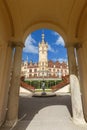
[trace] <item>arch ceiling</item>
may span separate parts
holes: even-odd
[[[72,39],[72,42],[77,39],[78,39],[78,36],[80,36],[78,29],[82,22],[79,25],[80,19],[80,18],[83,19],[87,16],[85,14],[82,18],[81,16],[84,9],[84,5],[86,5],[86,0],[42,0],[44,1],[38,0],[1,0],[3,5],[5,5],[5,8],[8,14],[9,19],[12,31],[10,35],[19,39],[22,39],[26,37],[28,33],[30,33],[36,29],[42,28],[45,27],[56,30],[57,32],[61,34],[63,38],[67,41],[71,41]],[[85,27],[87,25],[86,23]],[[81,21],[83,21],[82,19]]]

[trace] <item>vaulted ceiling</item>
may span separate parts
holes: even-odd
[[[0,36],[5,37],[8,39],[13,38],[21,40],[25,40],[26,36],[33,31],[40,28],[47,28],[52,29],[56,31],[61,34],[66,42],[74,41],[78,41],[80,38],[81,40],[84,39],[85,41],[86,37],[85,34],[87,34],[87,4],[86,0],[42,0],[44,1],[40,0],[0,0],[0,28],[2,28],[0,32]]]

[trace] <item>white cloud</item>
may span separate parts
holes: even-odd
[[[30,34],[29,37],[26,39],[25,43],[25,47],[23,49],[24,52],[33,53],[38,53],[38,47],[34,45],[36,43],[35,38],[34,40]],[[51,46],[51,45],[48,44],[48,51],[53,52],[54,52],[54,50]]]
[[[64,46],[65,44],[63,39],[60,35],[58,38],[59,39],[57,39],[55,44],[58,45]]]
[[[51,46],[51,45],[48,44],[48,51],[54,52],[54,50]]]
[[[52,61],[56,62],[57,60],[57,58],[52,58]]]
[[[56,40],[55,44],[58,45],[64,46],[65,44],[63,39],[58,33],[53,31],[52,34],[56,36],[57,36],[57,40]]]
[[[66,62],[67,63],[69,61],[65,58],[52,58],[52,61],[56,62],[57,61],[61,62],[59,63]]]
[[[67,59],[65,58],[58,58],[57,60],[62,63],[63,62],[67,62]]]
[[[59,35],[58,33],[53,31],[52,34],[56,36],[60,36]]]
[[[24,52],[33,53],[38,53],[38,47],[34,45],[36,42],[32,37],[30,34],[29,36],[26,40],[25,43],[25,47],[23,49]]]

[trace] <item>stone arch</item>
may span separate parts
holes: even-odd
[[[3,1],[4,5],[6,10],[5,10],[7,14],[9,21],[10,27],[11,31],[10,29],[11,33],[11,36],[14,36],[14,27],[13,20],[10,10],[6,1]]]
[[[28,28],[24,31],[23,40],[22,38],[23,42],[24,42],[26,38],[29,34],[30,33],[38,29],[44,28],[51,29],[57,32],[61,35],[65,42],[65,44],[67,40],[67,36],[66,33],[62,27],[59,26],[61,25],[57,25],[53,23],[49,22],[41,22],[39,23],[34,24],[30,26],[28,26]]]
[[[8,41],[12,35],[13,34],[12,27],[13,29],[11,22],[12,24],[11,18],[10,20],[10,16],[8,12],[6,4],[3,4],[4,0],[3,2],[0,2],[0,40],[3,41]],[[3,6],[2,7],[2,5],[3,5]],[[3,13],[2,14],[2,12],[3,12]]]
[[[73,5],[71,14],[69,20],[68,33],[69,42],[70,41],[74,41],[72,40],[77,41],[79,40],[77,32],[79,24],[81,17],[82,11],[83,13],[84,5],[84,0],[82,3],[82,0],[79,0],[75,1]],[[78,6],[78,11],[77,9]],[[81,3],[81,4],[80,5],[80,3]]]
[[[86,4],[83,9],[81,13],[80,20],[79,18],[79,23],[77,27],[77,32],[76,30],[77,34],[77,35],[81,42],[83,41],[87,41],[87,16],[86,18],[87,12],[87,4]]]

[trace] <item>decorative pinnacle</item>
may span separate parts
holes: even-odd
[[[45,36],[43,32],[42,34],[42,42],[44,42],[44,36]]]
[[[42,42],[44,42],[45,35],[44,34],[44,28],[42,31]]]

